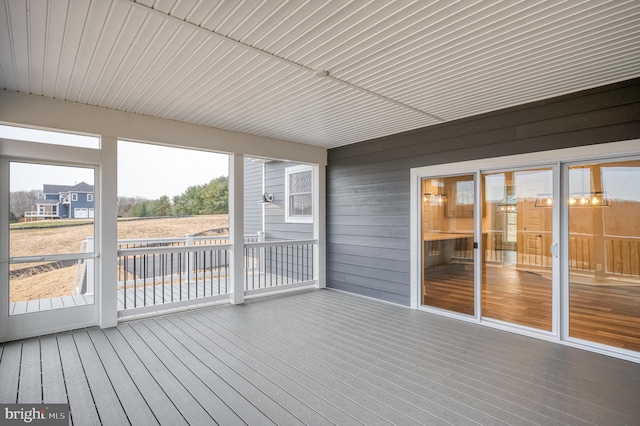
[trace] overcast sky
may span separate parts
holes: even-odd
[[[228,155],[193,150],[181,149],[154,145],[120,141],[118,145],[118,196],[138,196],[150,199],[156,199],[163,195],[171,197],[182,194],[189,186],[205,184],[215,178],[228,175]],[[12,163],[10,174],[10,191],[41,189],[43,184],[73,185],[82,182],[93,184],[93,170],[75,167],[66,167],[16,163]],[[15,139],[92,148],[99,148],[99,139],[77,135],[59,134],[28,129],[18,129],[0,125],[0,137]]]

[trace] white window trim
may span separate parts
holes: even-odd
[[[313,214],[306,216],[299,215],[291,216],[290,213],[290,205],[289,176],[292,174],[306,172],[310,172],[312,177],[311,197],[312,199],[312,213],[313,211],[313,205],[315,201],[314,193],[315,189],[313,182],[314,171],[312,165],[297,165],[299,166],[286,167],[285,169],[285,223],[313,223]]]
[[[71,196],[71,201],[78,201],[78,194],[76,193],[72,193]]]
[[[87,195],[87,202],[93,202],[93,194],[89,193]]]

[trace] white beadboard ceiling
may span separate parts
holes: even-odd
[[[9,90],[331,148],[640,76],[640,0],[570,0],[482,1],[287,0],[1,0],[0,5],[0,85]],[[316,70],[329,71],[328,77],[315,76]]]

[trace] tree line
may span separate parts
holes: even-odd
[[[228,214],[228,179],[226,175],[212,180],[206,184],[191,186],[186,189],[181,195],[175,196],[171,199],[165,195],[156,200],[149,200],[137,197],[125,197],[119,198],[118,217],[148,217],[194,215],[221,214]]]
[[[224,214],[228,213],[228,179],[226,175],[212,180],[208,183],[188,187],[181,195],[175,196],[171,199],[165,195],[156,200],[150,200],[140,197],[120,197],[118,201],[118,217],[148,217],[193,215]],[[9,218],[12,223],[24,218],[25,212],[35,209],[36,200],[44,197],[42,191],[34,190],[30,191],[18,191],[10,193],[10,207]]]

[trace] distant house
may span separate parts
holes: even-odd
[[[83,182],[72,186],[64,185],[43,184],[43,198],[36,200],[36,210],[24,213],[26,218],[37,219],[57,219],[62,218],[67,219],[94,218],[94,186]]]

